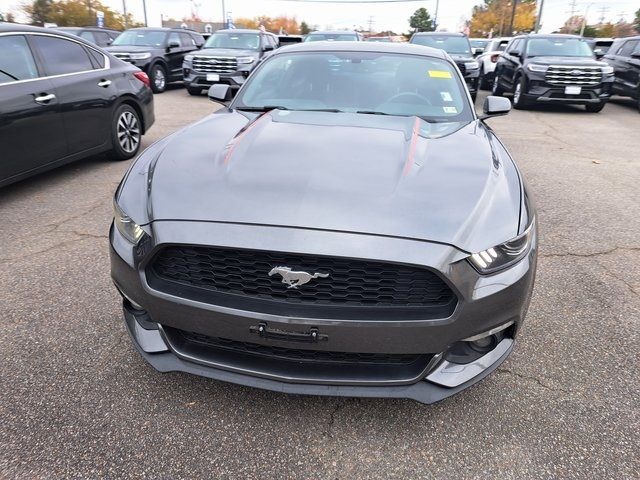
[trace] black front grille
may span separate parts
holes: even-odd
[[[209,336],[197,333],[179,330],[179,332],[187,342],[200,344],[211,348],[228,350],[236,353],[258,355],[300,362],[333,363],[378,364],[387,365],[391,364],[400,365],[409,365],[426,356],[425,355],[413,354],[355,353],[297,349],[259,344]]]
[[[147,270],[149,283],[155,288],[209,303],[277,314],[302,315],[324,318],[343,318],[398,314],[414,318],[432,318],[449,316],[455,307],[457,297],[444,281],[434,272],[422,267],[366,260],[253,250],[181,245],[165,247],[155,256]],[[272,269],[281,266],[289,267],[293,270],[329,275],[325,278],[315,278],[297,288],[288,288],[280,274],[268,275]]]

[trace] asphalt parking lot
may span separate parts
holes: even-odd
[[[112,215],[112,194],[130,162],[113,163],[99,156],[46,173],[0,190],[0,362],[0,478],[292,478],[637,478],[640,467],[640,333],[640,215],[640,154],[638,148],[640,116],[631,101],[612,101],[601,114],[589,114],[579,107],[547,107],[489,120],[520,165],[537,201],[541,240],[537,282],[528,318],[512,356],[492,375],[474,387],[436,405],[427,406],[406,400],[346,399],[293,396],[241,387],[179,373],[158,374],[134,351],[122,322],[119,298],[110,281],[107,234]],[[143,141],[146,145],[213,111],[214,104],[176,88],[156,97],[156,124]]]

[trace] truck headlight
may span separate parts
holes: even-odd
[[[604,66],[603,65],[602,70],[603,75],[610,75],[614,73],[614,68],[611,66]]]
[[[141,60],[148,59],[151,57],[151,53],[149,52],[145,52],[147,53],[130,53],[130,59],[135,60]]]
[[[476,61],[470,61],[464,63],[466,71],[467,70],[475,70],[479,68],[479,63]]]
[[[496,246],[471,255],[469,258],[470,263],[482,274],[489,274],[508,267],[523,259],[530,251],[532,242],[535,232],[535,218],[526,230],[520,235],[508,241]]]
[[[254,62],[254,57],[238,57],[237,59],[237,63],[240,64],[250,64]]]
[[[548,69],[548,65],[534,64],[536,63],[529,63],[527,67],[530,71],[535,72],[543,73],[547,71]]]
[[[119,232],[129,241],[135,245],[138,243],[144,234],[144,230],[138,225],[127,215],[126,215],[114,200],[114,223]]]

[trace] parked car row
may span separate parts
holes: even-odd
[[[122,61],[79,36],[53,30],[0,22],[0,136],[2,159],[0,166],[0,187],[42,171],[95,154],[108,152],[112,158],[118,160],[131,158],[138,153],[142,136],[154,122],[153,96],[147,75],[134,66]]]

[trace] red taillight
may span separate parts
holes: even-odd
[[[139,71],[141,72],[134,72],[134,76],[143,83],[146,87],[150,88],[150,80],[148,76],[145,72]]]
[[[495,54],[491,56],[491,61],[492,63],[496,63],[499,57],[499,54]]]

